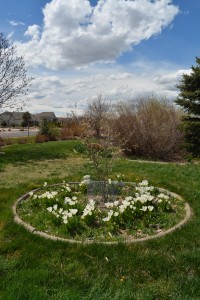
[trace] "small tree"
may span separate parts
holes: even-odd
[[[22,115],[23,123],[23,125],[27,126],[28,130],[28,135],[29,137],[29,133],[31,118],[33,117],[31,115],[28,111],[26,112]]]
[[[42,121],[40,129],[40,134],[44,135],[49,136],[49,123],[45,117]]]
[[[97,139],[100,139],[101,137],[102,130],[103,124],[105,121],[107,114],[109,110],[110,106],[102,97],[100,94],[96,99],[95,99],[89,104],[85,114],[91,129],[95,131],[95,135]]]
[[[41,125],[40,130],[40,134],[48,137],[48,139],[54,141],[58,139],[60,135],[60,130],[57,124],[53,122],[49,121],[45,118],[44,118]]]
[[[16,48],[10,44],[9,40],[5,37],[3,33],[0,33],[0,108],[10,107],[11,108],[15,106],[15,108],[20,98],[20,107],[23,105],[23,101],[21,98],[27,95],[28,87],[32,78],[27,76],[27,72],[23,58],[23,57],[16,55]]]
[[[196,61],[197,65],[196,67],[192,66],[192,70],[191,74],[183,74],[180,83],[177,87],[180,89],[180,93],[178,97],[175,102],[183,108],[188,114],[183,120],[183,126],[182,126],[185,136],[186,143],[187,149],[195,155],[200,155],[200,57],[196,57]]]

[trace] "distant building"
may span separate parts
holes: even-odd
[[[8,111],[5,112],[0,114],[0,125],[3,121],[6,122],[7,126],[21,126],[21,124],[23,120],[22,118],[23,114],[22,112],[6,112]]]
[[[37,121],[40,125],[41,123],[44,119],[45,119],[50,122],[54,122],[58,120],[57,119],[54,113],[55,112],[43,112],[41,113],[40,113],[32,115],[32,121]]]
[[[7,111],[0,114],[0,126],[3,121],[6,122],[7,126],[21,126],[21,125],[23,121],[23,116],[24,112],[7,112]],[[57,119],[54,113],[55,112],[44,112],[36,114],[31,114],[31,121],[33,125],[40,125],[45,118],[48,121],[53,122],[57,121]]]

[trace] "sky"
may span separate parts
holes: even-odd
[[[10,38],[11,42],[15,45],[19,55],[23,55],[29,74],[34,77],[28,94],[29,99],[23,110],[35,113],[46,111],[53,111],[58,116],[63,116],[74,111],[79,114],[86,108],[89,103],[99,95],[113,103],[123,100],[130,100],[152,94],[168,98],[172,101],[177,97],[179,91],[176,87],[184,73],[189,73],[191,66],[195,64],[195,57],[200,55],[200,37],[199,33],[200,23],[200,1],[195,0],[61,0],[0,0],[0,31]]]

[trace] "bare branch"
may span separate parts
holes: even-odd
[[[21,105],[27,95],[28,89],[30,83],[33,78],[27,76],[27,72],[23,58],[16,55],[16,48],[10,44],[8,39],[3,35],[5,34],[0,33],[0,108],[10,107]]]

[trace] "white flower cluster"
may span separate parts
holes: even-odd
[[[90,180],[90,175],[85,175],[82,179],[79,185],[80,186],[84,185],[85,184],[89,184],[91,179]]]
[[[112,211],[111,209],[109,212],[108,210],[108,214],[107,217],[103,218],[102,220],[105,222],[109,222],[111,218],[114,213],[113,209]]]
[[[77,197],[73,196],[72,198],[68,197],[65,197],[64,202],[64,204],[69,204],[71,206],[76,204],[77,202]]]
[[[154,196],[150,195],[150,193],[148,192],[144,193],[141,194],[141,195],[137,193],[136,194],[136,198],[134,198],[134,202],[139,202],[143,204],[148,202],[148,201],[150,202],[154,200]]]
[[[133,197],[129,196],[125,198],[125,201],[124,199],[119,207],[119,212],[122,213],[129,207],[130,207],[130,209],[134,210],[132,211],[136,210],[135,203],[135,201]]]
[[[154,208],[154,206],[141,206],[143,207],[139,210],[146,212],[148,210],[151,212]]]
[[[34,195],[34,199],[39,198],[37,199],[42,199],[46,198],[49,199],[53,199],[57,196],[58,192],[56,191],[50,191],[52,192],[47,191],[46,192],[40,195]]]
[[[72,217],[77,214],[78,210],[76,209],[69,209],[68,211],[64,210],[66,211],[63,211],[62,215],[63,223],[66,224],[68,223],[68,219]]]
[[[168,196],[164,194],[160,194],[158,195],[158,199],[154,197],[151,193],[154,189],[154,187],[148,185],[148,180],[144,180],[136,186],[136,191],[135,197],[129,196],[125,197],[125,199],[120,201],[109,202],[105,203],[105,207],[109,209],[108,214],[103,220],[105,222],[109,222],[113,215],[114,216],[119,216],[119,214],[123,214],[128,208],[133,214],[138,208],[140,211],[147,212],[152,212],[155,208],[154,206],[156,202],[163,199],[164,200],[168,200],[169,198]],[[138,206],[137,203],[141,205]],[[152,205],[149,204],[152,203]],[[141,206],[142,203],[142,208]]]
[[[157,197],[161,199],[166,200],[166,201],[169,200],[169,196],[163,193],[160,193]]]
[[[117,207],[119,205],[119,201],[115,200],[117,201],[112,202],[108,202],[104,204],[106,208],[110,208]]]
[[[143,180],[143,181],[139,183],[136,187],[136,191],[137,191],[141,194],[146,194],[144,193],[150,192],[154,190],[154,187],[152,186],[147,185],[149,184],[147,180]]]
[[[92,213],[95,209],[95,201],[92,199],[90,199],[88,204],[86,206],[81,217],[83,219],[88,215],[92,215]]]
[[[61,217],[64,224],[67,224],[68,223],[68,219],[72,217],[77,214],[78,210],[77,209],[73,209],[65,210],[63,208],[59,208],[58,210],[58,205],[56,204],[51,207],[49,207],[48,206],[47,211],[51,213],[58,218]]]
[[[169,196],[163,193],[160,193],[157,197],[156,202],[158,203],[162,203],[164,201],[170,204],[171,203],[167,200],[169,200]]]
[[[74,190],[69,185],[64,182],[59,191],[47,191],[39,196],[33,192],[28,193],[35,199],[42,199],[44,198],[49,199],[53,199],[58,203],[46,208],[47,211],[52,214],[57,218],[64,224],[68,223],[70,218],[73,218],[75,215],[78,218],[84,219],[88,216],[92,215],[96,208],[96,216],[104,222],[110,222],[108,221],[116,222],[118,221],[117,217],[120,217],[119,221],[124,218],[125,222],[128,217],[131,221],[131,215],[137,218],[138,214],[140,215],[144,213],[144,215],[149,214],[153,211],[157,211],[159,208],[159,204],[161,209],[169,209],[170,200],[169,202],[170,197],[164,193],[159,193],[156,197],[157,191],[153,186],[149,186],[148,180],[144,180],[134,187],[136,188],[128,188],[124,187],[124,191],[127,196],[123,196],[123,187],[122,190],[122,195],[117,196],[114,202],[109,201],[104,204],[104,209],[98,206],[98,202],[97,205],[94,199],[90,199],[81,210],[77,205],[78,201],[77,197],[79,198],[78,194],[81,193],[81,187],[80,191]],[[79,185],[80,186],[88,184],[90,181],[90,175],[85,175]],[[63,192],[66,197],[63,197],[63,193],[61,195],[63,207],[59,204],[59,192]],[[107,184],[116,183],[110,179],[109,179]],[[131,192],[133,196],[129,196],[128,192]],[[78,216],[77,215],[79,208],[80,210]]]
[[[64,184],[62,187],[61,191],[67,190],[65,191],[71,192],[71,189],[68,184]]]

